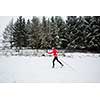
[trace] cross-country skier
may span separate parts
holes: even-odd
[[[53,54],[54,58],[53,60],[53,64],[52,68],[54,68],[55,64],[56,63],[54,63],[56,59],[61,65],[62,67],[63,65],[58,59],[58,50],[57,49],[53,47],[51,52],[48,52],[48,54]]]

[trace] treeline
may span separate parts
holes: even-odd
[[[41,20],[39,17],[33,16],[33,18],[31,19],[26,20],[21,16],[19,16],[15,22],[13,22],[13,18],[10,22],[5,29],[5,30],[3,33],[3,41],[4,49],[8,48],[10,49],[14,48],[18,50],[23,49],[23,48],[26,49],[49,49],[53,47],[55,47],[59,49],[66,49],[66,51],[75,51],[96,52],[100,52],[100,16],[78,16],[80,17],[74,16],[66,16],[66,19],[62,19],[64,18],[60,16],[51,16],[50,18],[46,18],[44,15]]]

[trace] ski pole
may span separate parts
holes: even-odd
[[[70,68],[74,71],[76,71],[74,68],[61,59],[60,60],[64,63]]]

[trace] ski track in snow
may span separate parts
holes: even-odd
[[[66,57],[59,57],[59,60],[62,61],[63,61],[64,66],[63,68],[59,68],[62,66],[57,62],[55,62],[55,67],[56,68],[52,69],[52,63],[53,57],[38,57],[26,56],[28,57],[20,56],[11,56],[7,57],[3,56],[0,56],[0,83],[18,83],[35,82],[100,82],[100,77],[99,79],[100,73],[100,55],[96,54],[86,54],[77,53],[73,54],[66,54]],[[73,68],[70,68],[71,67]]]

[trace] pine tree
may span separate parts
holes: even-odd
[[[63,48],[63,50],[66,46],[66,40],[65,36],[66,30],[66,26],[65,22],[62,18],[61,16],[55,16],[55,20],[57,28],[57,32],[58,36],[56,37],[58,37],[57,42],[58,42],[58,46],[59,48]]]
[[[47,21],[45,16],[44,15],[42,19],[41,30],[41,47],[42,49],[46,49],[51,48],[51,38],[52,40],[50,33],[50,22],[49,17]]]
[[[14,27],[13,22],[13,18],[6,27],[3,33],[3,41],[2,39],[3,45],[4,50],[5,49],[9,49],[13,47],[13,34],[14,30],[13,29]]]
[[[56,22],[54,17],[52,15],[51,19],[50,28],[50,34],[52,38],[51,39],[51,47],[55,47],[58,48],[58,43],[59,45],[58,40],[59,37],[58,36],[58,31]]]
[[[32,30],[31,43],[32,48],[39,49],[41,45],[41,40],[40,35],[41,37],[41,32],[40,21],[38,17],[34,16],[33,15],[32,24]]]
[[[27,47],[28,42],[27,41],[27,36],[25,26],[25,19],[21,17],[23,16],[19,16],[19,17],[16,22],[15,21],[14,28],[13,37],[14,45],[18,50],[21,49],[23,48],[21,47]]]
[[[28,18],[26,25],[26,29],[27,39],[27,43],[28,43],[27,47],[32,49],[33,48],[32,43],[32,24]]]
[[[77,34],[79,30],[77,30],[77,17],[75,16],[68,16],[66,22],[66,31],[65,35],[66,41],[66,48],[71,50],[75,50],[77,45],[76,42],[77,38],[78,40],[78,35]]]
[[[100,16],[93,16],[91,22],[92,35],[91,33],[89,36],[89,40],[90,38],[89,43],[89,50],[94,51],[100,52]]]

